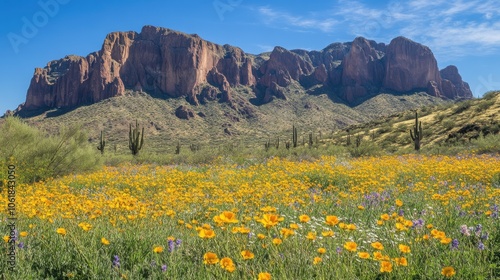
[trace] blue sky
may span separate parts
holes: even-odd
[[[317,1],[210,0],[188,1],[146,0],[142,1],[122,0],[99,1],[89,0],[2,0],[0,4],[0,58],[2,62],[0,69],[0,115],[8,109],[14,109],[25,100],[27,90],[35,67],[43,67],[50,61],[72,54],[84,56],[100,49],[106,34],[115,31],[140,31],[143,25],[152,25],[165,27],[191,34],[195,33],[207,40],[220,44],[228,44],[240,47],[246,52],[256,54],[271,50],[275,45],[291,49],[319,50],[334,42],[352,41],[355,37],[360,36],[388,44],[392,38],[402,35],[430,47],[437,59],[440,70],[450,64],[457,65],[464,80],[468,81],[475,96],[480,96],[486,91],[500,88],[500,0],[487,0],[457,1],[451,0],[349,1],[345,0]]]

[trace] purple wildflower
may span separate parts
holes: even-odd
[[[19,242],[18,246],[20,249],[24,249],[24,247],[25,247],[23,242]]]
[[[490,235],[486,232],[487,233],[484,233],[481,237],[482,240],[488,240],[489,236]]]
[[[461,225],[460,227],[460,231],[462,235],[469,236],[470,236],[470,232],[468,227],[466,226],[468,225]]]
[[[399,216],[404,216],[404,211],[403,210],[399,210],[398,213]]]
[[[484,250],[485,249],[485,245],[481,242],[479,242],[478,247],[479,250]]]
[[[475,231],[476,233],[481,232],[483,227],[482,226],[481,224],[478,224],[475,229]]]
[[[169,252],[173,252],[175,249],[175,244],[173,240],[168,240],[168,250]]]
[[[419,219],[412,221],[413,225],[413,228],[422,228],[424,224],[425,223],[423,219],[419,218],[421,219]]]
[[[180,239],[176,239],[175,244],[176,242],[176,247],[180,247],[181,243],[182,245],[182,240]]]
[[[120,259],[118,255],[115,255],[113,259],[113,267],[115,268],[119,268],[120,266]]]
[[[167,265],[165,264],[164,263],[161,267],[161,271],[164,272],[167,270]]]
[[[336,250],[336,251],[339,255],[342,251],[342,248],[341,247],[337,247]]]
[[[453,239],[451,245],[451,249],[458,249],[459,243],[460,242],[456,239]]]
[[[479,237],[480,235],[481,237],[482,230],[483,228],[481,224],[478,224],[475,228],[475,235]]]

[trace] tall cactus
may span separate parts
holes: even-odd
[[[355,144],[356,148],[360,148],[359,147],[361,143],[362,138],[360,134],[358,134],[356,135]]]
[[[180,142],[178,140],[176,147],[175,154],[180,154],[181,148]]]
[[[98,146],[97,147],[97,148],[101,153],[102,156],[104,153],[105,145],[106,143],[104,137],[103,131],[101,131],[100,141]]]
[[[139,126],[137,120],[136,121],[136,125],[134,129],[132,129],[132,124],[130,124],[129,137],[129,148],[134,156],[138,154],[139,150],[141,150],[142,147],[144,142],[144,127],[142,128],[142,132],[143,133],[139,132]]]
[[[410,134],[411,138],[414,143],[414,147],[416,151],[419,151],[421,146],[421,141],[423,137],[421,120],[420,122],[418,119],[418,114],[416,110],[415,112],[415,124],[413,127],[413,133],[411,129],[410,130]]]
[[[313,133],[310,132],[309,135],[309,140],[308,145],[309,143],[309,148],[312,148],[313,144]]]
[[[298,138],[297,133],[297,129],[293,124],[293,130],[292,143],[294,148],[298,147],[297,146]]]
[[[269,140],[267,140],[264,145],[266,153],[268,151],[271,145],[271,141]]]

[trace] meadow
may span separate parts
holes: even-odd
[[[16,272],[9,272],[6,264],[9,237],[5,231],[0,262],[1,279],[448,279],[500,279],[500,223],[498,214],[500,202],[500,156],[494,155],[444,156],[405,155],[355,158],[325,156],[312,160],[290,160],[276,157],[253,163],[233,164],[221,158],[210,164],[186,165],[135,165],[125,164],[79,175],[69,175],[32,184],[19,184],[16,189],[16,205],[18,213],[16,228]],[[0,228],[5,229],[8,199],[3,194],[0,203]]]

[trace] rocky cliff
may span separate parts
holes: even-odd
[[[132,32],[114,32],[107,36],[100,51],[90,54],[86,57],[70,56],[49,63],[43,68],[36,68],[27,93],[27,98],[22,110],[65,107],[72,107],[92,103],[115,96],[123,95],[126,89],[149,92],[170,97],[185,97],[192,105],[215,100],[232,103],[231,90],[237,86],[251,87],[260,103],[270,102],[274,98],[286,99],[286,88],[294,82],[306,90],[314,86],[321,86],[349,103],[383,92],[398,92],[425,91],[430,95],[452,99],[473,97],[467,83],[463,82],[456,67],[449,66],[439,72],[435,58],[429,48],[403,37],[395,38],[387,45],[358,37],[351,43],[334,43],[320,51],[288,50],[276,46],[269,56],[247,54],[240,48],[208,42],[195,35],[190,35],[164,28],[145,26],[140,33]]]

